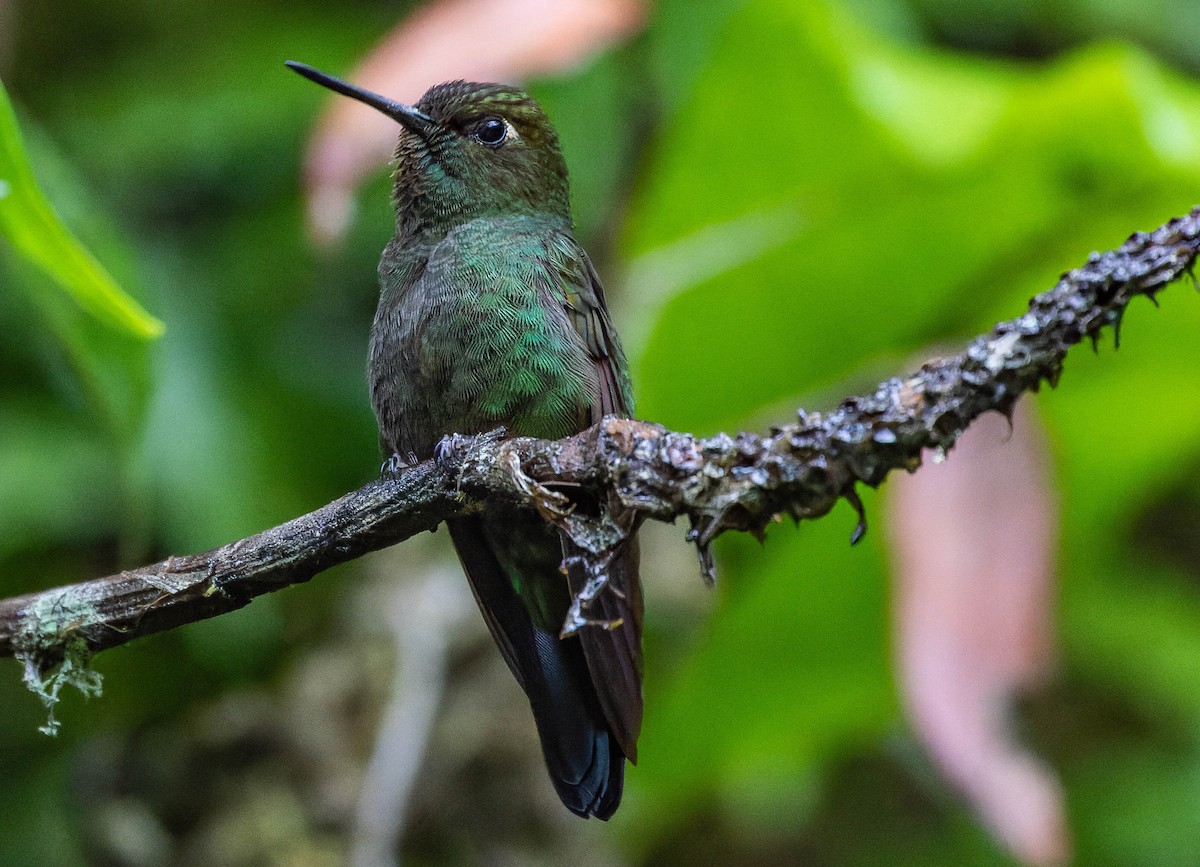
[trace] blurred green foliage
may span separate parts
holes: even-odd
[[[162,325],[143,311],[135,301],[121,291],[100,264],[78,242],[58,219],[36,183],[26,157],[14,113],[4,90],[0,88],[0,203],[0,233],[15,250],[47,272],[78,304],[115,328],[139,337],[148,338],[161,335]]]
[[[1200,203],[1200,84],[1182,70],[1200,70],[1200,21],[1188,0],[1161,3],[1161,14],[1105,0],[960,4],[921,0],[663,2],[644,35],[569,76],[533,85],[558,126],[573,174],[578,225],[588,247],[601,253],[616,317],[632,353],[640,416],[699,433],[766,425],[897,372],[933,344],[952,345],[1024,308],[1026,299],[1087,256]],[[319,98],[280,66],[290,56],[341,72],[400,14],[389,5],[81,3],[20,3],[2,74],[18,106],[35,173],[72,230],[169,329],[155,345],[113,331],[0,246],[0,592],[10,595],[237,538],[320,505],[371,476],[378,461],[364,378],[365,339],[375,300],[375,260],[391,229],[383,175],[362,192],[362,214],[344,248],[322,258],[308,248],[300,222],[297,158]],[[1008,864],[1006,858],[932,772],[902,724],[890,668],[887,567],[880,532],[849,549],[854,516],[842,507],[815,525],[774,528],[763,550],[747,539],[725,539],[712,615],[698,624],[671,610],[648,567],[647,727],[623,812],[594,834],[615,835],[635,863]],[[1075,351],[1059,388],[1037,399],[1053,439],[1063,516],[1061,679],[1022,714],[1022,729],[1063,777],[1080,864],[1188,864],[1200,861],[1200,536],[1199,303],[1182,285],[1128,315],[1120,353]],[[82,805],[70,792],[80,753],[107,736],[173,724],[212,698],[249,683],[274,683],[295,653],[334,632],[362,573],[355,565],[231,615],[100,656],[108,694],[86,707],[68,700],[57,743],[35,734],[41,719],[13,664],[0,669],[0,863],[78,863],[86,848]]]

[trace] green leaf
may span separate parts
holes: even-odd
[[[60,220],[37,184],[24,151],[15,115],[4,88],[0,84],[0,234],[23,256],[46,272],[80,307],[111,327],[144,339],[156,338],[164,331],[163,324],[145,311],[135,300],[123,292],[106,270],[78,241]]]

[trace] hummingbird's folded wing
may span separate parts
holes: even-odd
[[[616,738],[630,761],[636,763],[636,748],[643,715],[641,642],[643,603],[639,572],[639,551],[634,537],[636,517],[619,509],[613,510],[618,520],[626,522],[630,540],[615,552],[606,570],[607,586],[596,596],[585,613],[589,620],[605,623],[583,627],[578,633],[599,700]],[[575,267],[563,275],[567,316],[583,342],[594,367],[598,386],[590,423],[594,423],[607,414],[627,416],[633,412],[632,393],[625,357],[615,334],[605,302],[603,288],[587,255],[579,248]],[[564,536],[564,558],[571,592],[578,595],[590,578],[574,545]]]

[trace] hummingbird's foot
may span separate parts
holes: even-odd
[[[435,463],[441,468],[444,468],[460,441],[465,438],[459,434],[450,434],[441,438],[435,446],[433,455]]]
[[[393,453],[381,466],[381,475],[386,475],[395,474],[405,469],[413,467],[420,462],[414,453],[410,451],[405,457],[398,452]]]
[[[522,469],[519,455],[512,451],[505,453],[504,460],[508,467],[512,480],[520,492],[532,502],[535,508],[542,517],[551,522],[557,522],[567,518],[575,507],[565,495],[551,490],[527,475]]]
[[[438,466],[442,468],[451,460],[455,453],[462,450],[466,444],[481,442],[488,443],[498,442],[508,437],[507,428],[500,427],[474,436],[457,433],[453,433],[443,436],[434,447],[433,457]]]
[[[608,567],[612,557],[611,553],[589,563],[586,558],[577,555],[564,561],[564,569],[569,569],[573,565],[579,565],[593,573],[578,593],[574,594],[560,633],[560,638],[566,638],[589,626],[611,631],[622,626],[625,618],[608,619],[588,617],[585,613],[599,594],[606,589],[624,600],[624,593],[608,579]]]

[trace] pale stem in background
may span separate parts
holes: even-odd
[[[393,578],[380,583],[380,611],[395,641],[397,661],[391,699],[386,706],[359,794],[352,837],[352,864],[356,867],[390,867],[399,863],[398,855],[414,787],[445,689],[449,640],[463,620],[475,610],[457,567],[442,567],[401,580]]]

